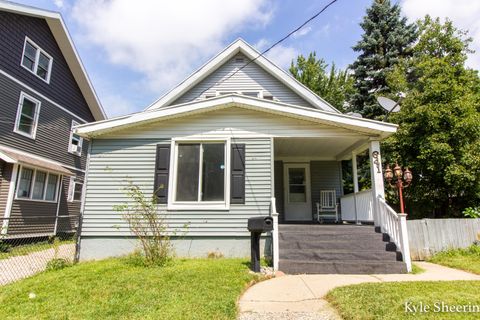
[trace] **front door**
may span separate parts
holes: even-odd
[[[285,221],[312,221],[312,215],[311,199],[310,188],[310,165],[307,163],[299,163],[295,164],[285,164],[284,167],[285,207]]]

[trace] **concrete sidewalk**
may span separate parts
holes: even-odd
[[[341,319],[324,298],[329,291],[337,287],[368,282],[424,281],[478,280],[480,280],[480,276],[463,271],[425,262],[415,262],[418,266],[426,270],[423,274],[408,274],[351,275],[328,274],[316,275],[288,275],[261,282],[248,289],[240,299],[239,304],[241,314],[239,318],[243,320],[252,319]]]

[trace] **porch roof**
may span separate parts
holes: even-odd
[[[110,132],[154,122],[187,116],[232,107],[238,107],[314,122],[321,124],[342,128],[382,139],[394,133],[397,129],[397,125],[389,123],[360,118],[342,114],[288,104],[235,94],[231,94],[203,100],[186,103],[158,109],[149,110],[129,115],[77,126],[75,128],[76,133],[85,137],[95,137]]]

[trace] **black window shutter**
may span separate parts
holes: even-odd
[[[167,203],[168,199],[168,190],[170,155],[170,145],[157,145],[156,154],[155,173],[154,188],[154,192],[157,198],[157,203]]]
[[[245,204],[245,144],[232,144],[231,147],[231,201],[229,201],[233,204]]]

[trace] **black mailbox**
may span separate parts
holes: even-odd
[[[273,230],[273,221],[272,217],[266,216],[259,216],[257,217],[253,217],[248,219],[248,229],[251,233],[251,269],[255,272],[260,272],[260,239],[261,233],[271,231]]]
[[[273,220],[271,217],[267,216],[261,216],[257,217],[253,217],[248,219],[248,230],[251,232],[259,232],[259,233],[271,231],[273,230]]]

